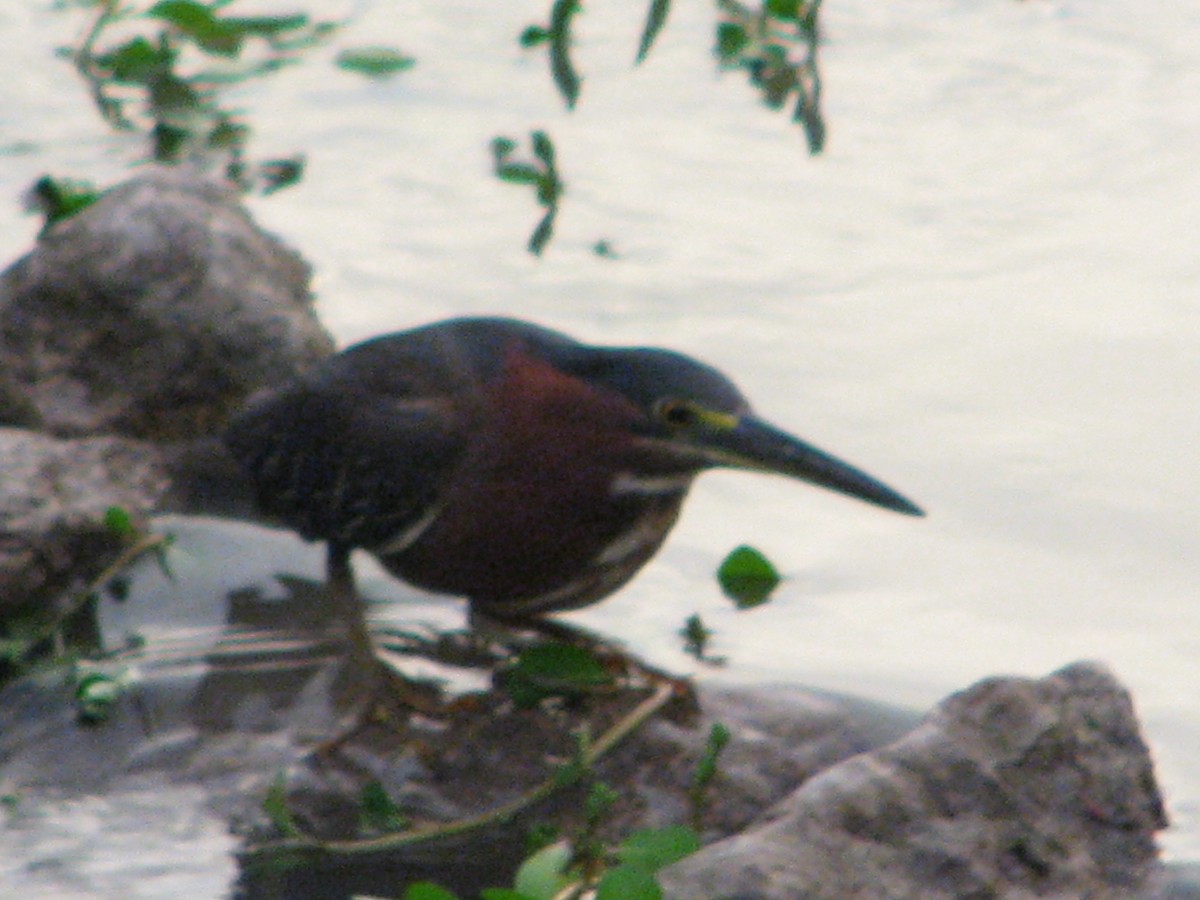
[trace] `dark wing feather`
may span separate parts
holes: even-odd
[[[444,478],[461,453],[463,441],[452,412],[440,401],[387,390],[328,376],[283,390],[253,404],[233,421],[225,438],[229,448],[253,476],[262,510],[300,532],[305,538],[368,548],[391,540],[418,521],[435,504]]]

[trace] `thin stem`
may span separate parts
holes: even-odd
[[[289,852],[297,852],[343,857],[395,850],[425,842],[457,835],[491,825],[508,821],[521,812],[553,794],[563,784],[556,773],[523,794],[482,814],[449,822],[369,839],[321,842],[315,839],[285,839],[250,847],[246,854],[247,859],[268,857]],[[664,682],[656,685],[654,692],[618,721],[597,740],[584,749],[574,764],[585,768],[593,765],[664,707],[675,693],[675,685]]]
[[[55,618],[38,629],[30,636],[28,646],[31,648],[44,641],[57,635],[61,624],[78,612],[97,592],[145,553],[166,546],[169,542],[169,536],[157,533],[147,533],[139,536],[136,540],[123,549],[109,565],[104,568],[85,588],[76,593]]]

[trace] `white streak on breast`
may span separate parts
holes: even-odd
[[[629,495],[660,496],[685,492],[690,486],[694,476],[690,474],[683,474],[659,476],[641,476],[626,472],[620,472],[611,480],[610,491],[613,496]]]
[[[370,548],[375,555],[382,557],[398,554],[409,547],[418,540],[421,536],[434,522],[443,510],[441,504],[435,504],[414,523],[383,542]]]

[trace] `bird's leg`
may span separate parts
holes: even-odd
[[[367,676],[369,683],[379,680],[377,671],[382,665],[375,652],[366,617],[365,607],[358,595],[350,562],[350,552],[348,548],[331,543],[328,547],[326,573],[326,587],[333,619],[344,626],[350,649],[350,664],[357,673]]]
[[[327,555],[327,592],[333,618],[344,626],[350,653],[348,666],[362,686],[363,699],[347,729],[322,743],[319,751],[332,750],[369,725],[382,721],[395,725],[414,709],[428,710],[432,705],[427,691],[398,672],[378,656],[368,626],[365,605],[357,591],[350,562],[350,548],[330,543]]]

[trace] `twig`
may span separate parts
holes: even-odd
[[[259,844],[247,848],[245,859],[264,861],[274,856],[292,853],[346,857],[393,850],[460,834],[491,825],[503,823],[552,794],[563,785],[557,772],[517,798],[481,814],[453,821],[369,839],[334,841],[320,841],[314,838],[286,839]],[[665,706],[675,692],[675,686],[666,682],[657,684],[653,693],[616,723],[598,739],[585,747],[573,764],[585,768],[593,765]]]
[[[168,535],[156,533],[147,533],[141,535],[118,554],[116,558],[97,575],[88,585],[73,596],[65,608],[61,610],[55,618],[35,631],[28,640],[29,650],[55,635],[62,624],[86,605],[98,591],[117,576],[143,554],[166,546],[170,540]]]

